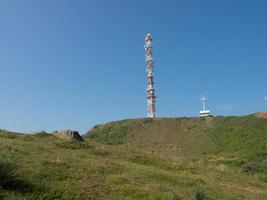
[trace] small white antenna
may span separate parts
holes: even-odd
[[[200,101],[202,104],[202,108],[203,110],[201,111],[205,111],[206,110],[205,103],[206,99],[204,95],[202,95],[200,99]]]
[[[205,103],[207,99],[203,94],[200,99],[200,101],[202,104],[202,110],[198,113],[200,113],[200,117],[212,116],[210,114],[210,112],[211,111],[207,110],[206,109]]]

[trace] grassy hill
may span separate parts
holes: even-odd
[[[189,118],[131,119],[95,126],[84,136],[85,142],[66,142],[58,139],[52,135],[44,133],[39,133],[32,135],[19,134],[0,131],[0,199],[115,199],[168,199],[172,200],[183,199],[187,200],[198,199],[224,200],[237,199],[267,200],[267,119],[260,119],[253,115],[241,117]]]

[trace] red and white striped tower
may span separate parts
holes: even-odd
[[[145,43],[146,63],[147,81],[147,89],[146,87],[147,95],[147,117],[154,118],[156,117],[156,104],[155,106],[156,99],[154,86],[153,71],[153,64],[154,66],[153,59],[152,40],[151,34],[148,33],[145,38]]]

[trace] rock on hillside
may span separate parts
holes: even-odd
[[[267,111],[265,112],[260,112],[256,113],[256,116],[259,118],[267,119]]]
[[[69,141],[72,140],[83,141],[83,139],[80,135],[78,131],[70,130],[65,130],[63,131],[57,131],[53,132],[54,136],[58,137],[58,138]]]

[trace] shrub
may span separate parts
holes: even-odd
[[[182,200],[182,199],[174,189],[171,193],[171,200]]]
[[[117,145],[125,143],[126,138],[128,131],[128,126],[119,124],[109,124],[97,129],[96,129],[89,134],[89,138],[94,140],[103,144],[113,145]]]
[[[51,136],[52,136],[52,135],[44,131],[42,131],[34,133],[34,137],[35,136],[39,138],[45,138]]]
[[[0,160],[0,188],[11,188],[14,183],[14,181],[16,177],[16,169],[15,165],[14,165],[8,161],[5,157],[1,157]]]
[[[244,173],[249,174],[247,175],[252,175],[256,173],[267,173],[267,159],[264,160],[259,162],[250,162],[245,164],[241,167],[241,171]]]
[[[32,192],[33,190],[33,185],[24,180],[18,176],[16,164],[10,161],[6,155],[1,153],[0,156],[0,190],[2,189],[7,190],[18,191],[22,193]],[[1,200],[1,195],[0,198]]]
[[[206,200],[208,199],[205,192],[201,187],[198,186],[193,189],[193,193],[192,200]]]
[[[15,138],[19,137],[19,135],[15,133],[8,132],[6,131],[0,130],[0,137],[11,139],[17,139]]]

